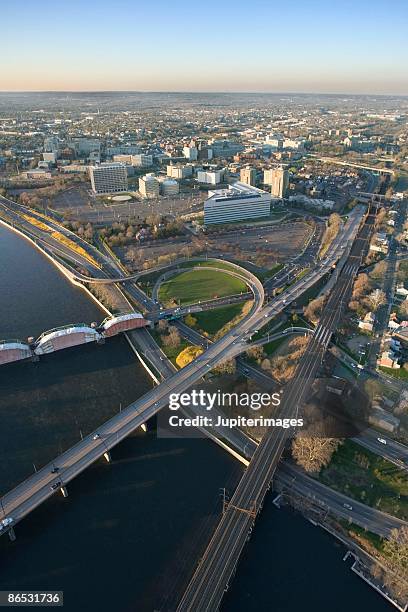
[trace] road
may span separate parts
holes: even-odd
[[[15,524],[59,489],[51,489],[53,484],[65,485],[135,429],[140,426],[168,404],[169,393],[179,393],[184,391],[200,379],[219,363],[245,351],[247,338],[286,308],[287,305],[329,271],[342,252],[339,242],[330,254],[318,267],[289,288],[284,297],[278,296],[263,307],[264,291],[262,284],[257,278],[253,280],[255,297],[251,310],[236,328],[208,347],[206,351],[190,364],[173,375],[104,424],[95,432],[58,457],[55,461],[40,470],[1,498],[3,513],[7,516],[12,516]],[[357,230],[361,219],[361,211],[357,211],[350,219],[344,233],[345,240],[349,240]],[[58,475],[50,473],[55,464],[59,469]]]
[[[264,436],[256,450],[248,467],[240,481],[206,550],[189,584],[177,609],[178,612],[204,612],[218,609],[246,541],[251,532],[255,518],[261,506],[279,461],[288,436],[294,434],[289,430],[274,431],[272,427]],[[286,387],[281,406],[281,418],[297,418],[310,390],[311,385],[320,367],[332,334],[339,324],[341,313],[351,294],[352,285],[368,245],[374,222],[374,214],[370,214],[364,226],[352,246],[348,260],[324,308],[318,325],[297,368],[295,376]]]
[[[300,469],[288,462],[281,462],[276,474],[277,486],[279,490],[283,487],[298,493],[304,497],[313,499],[320,506],[339,518],[350,520],[357,525],[383,537],[388,537],[392,529],[398,529],[408,524],[404,521],[366,505],[328,487],[317,480],[304,474]]]

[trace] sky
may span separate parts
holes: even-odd
[[[229,91],[408,94],[408,0],[189,0],[51,0],[0,0],[1,45],[0,64],[0,91],[86,91],[109,90],[149,91]]]

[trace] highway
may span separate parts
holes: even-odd
[[[255,298],[250,312],[236,328],[208,347],[206,351],[190,364],[173,375],[100,427],[98,431],[88,436],[5,495],[1,499],[5,516],[13,516],[14,524],[23,518],[36,507],[58,491],[59,486],[52,490],[51,486],[58,484],[62,487],[127,436],[130,432],[140,426],[168,404],[169,393],[184,391],[201,378],[219,363],[246,350],[248,337],[285,309],[287,305],[324,275],[341,255],[342,251],[340,240],[351,241],[359,226],[362,212],[355,209],[355,213],[350,217],[344,232],[327,257],[319,266],[290,287],[284,296],[278,296],[263,307],[264,291],[262,284],[257,278],[253,280]],[[55,464],[60,469],[58,474],[50,473]]]
[[[358,436],[352,439],[357,443],[394,464],[399,468],[408,471],[408,447],[396,441],[382,433],[370,428],[367,428]],[[381,442],[378,440],[384,440],[385,442]]]
[[[294,491],[304,497],[312,499],[320,506],[339,518],[350,520],[357,525],[383,537],[388,537],[392,529],[398,529],[408,524],[406,522],[355,500],[321,483],[317,480],[304,474],[300,469],[288,462],[282,461],[276,473],[275,480],[278,484],[274,486],[279,490],[283,487],[290,491]]]
[[[272,427],[264,436],[256,450],[246,471],[241,479],[205,552],[190,582],[178,607],[176,612],[200,612],[217,610],[234,571],[236,565],[267,491],[289,435],[294,435],[290,430],[274,431]],[[374,214],[371,213],[352,246],[348,260],[323,310],[319,324],[310,340],[306,351],[298,364],[295,376],[286,388],[281,405],[281,418],[297,418],[300,410],[308,395],[312,383],[320,367],[332,334],[338,325],[342,311],[349,298],[354,280],[369,242],[374,222]]]

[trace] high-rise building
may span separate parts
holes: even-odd
[[[150,173],[139,178],[139,191],[142,196],[147,199],[158,198],[159,196],[159,190],[160,186],[158,181],[154,174]]]
[[[285,197],[289,182],[289,175],[288,171],[281,167],[277,167],[265,172],[264,177],[264,182],[271,185],[271,192],[272,196],[279,198]]]
[[[196,161],[198,157],[198,150],[195,146],[191,146],[190,142],[190,146],[187,146],[183,147],[183,155],[190,161]]]
[[[209,197],[204,204],[204,224],[226,224],[241,220],[254,219],[270,216],[271,194],[255,187],[240,182],[236,182],[227,189],[209,191]]]
[[[256,184],[256,171],[255,169],[248,166],[249,167],[243,168],[240,171],[240,182],[241,182],[248,185],[255,186]]]
[[[93,192],[98,194],[123,192],[128,190],[128,183],[126,166],[120,163],[103,163],[96,166],[90,166],[89,170],[92,188]]]

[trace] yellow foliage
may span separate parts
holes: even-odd
[[[187,365],[203,353],[203,349],[198,346],[188,346],[180,352],[176,359],[177,364],[181,369]]]
[[[25,214],[22,214],[22,217],[28,221],[28,222],[42,230],[42,231],[51,232],[51,230],[47,225],[40,221],[35,218]]]
[[[30,223],[43,231],[50,233],[51,237],[63,244],[75,252],[88,260],[89,262],[98,267],[100,267],[98,263],[92,256],[88,254],[86,250],[64,235],[58,231],[54,231],[48,226],[34,217],[26,214],[22,214],[23,218],[24,218]]]
[[[86,259],[94,265],[99,267],[99,265],[95,259],[85,251],[82,247],[78,245],[72,240],[68,238],[59,232],[55,231],[51,233],[51,237],[63,244]]]

